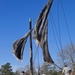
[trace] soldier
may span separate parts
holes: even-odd
[[[62,71],[62,75],[70,75],[70,71],[71,71],[69,67],[66,65],[65,66]]]
[[[25,72],[23,70],[20,75],[25,75]]]

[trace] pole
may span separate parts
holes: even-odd
[[[32,34],[30,32],[30,75],[33,75],[33,58],[32,45]],[[30,31],[32,28],[32,21],[33,20],[29,19]]]

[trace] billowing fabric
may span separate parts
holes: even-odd
[[[33,38],[38,40],[39,42],[40,40],[41,34],[41,30],[42,30],[44,26],[49,13],[50,7],[51,9],[52,1],[53,0],[48,0],[47,4],[45,6],[42,10],[36,22],[33,32]]]
[[[54,64],[54,62],[51,57],[49,53],[48,44],[48,22],[46,20],[46,23],[42,31],[41,36],[40,44],[41,48],[42,48],[44,61],[47,62]]]
[[[12,51],[15,56],[19,59],[22,60],[23,58],[24,47],[28,37],[30,34],[32,30],[30,30],[25,36],[20,39],[15,41],[12,46],[13,47],[13,51]]]
[[[43,57],[45,62],[54,63],[49,53],[48,46],[48,35],[47,37],[48,33],[47,22],[46,21],[51,7],[53,0],[48,0],[48,1],[45,6],[42,10],[36,22],[33,32],[33,37],[36,41],[39,46],[41,46],[43,53]]]

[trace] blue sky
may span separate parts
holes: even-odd
[[[24,52],[23,60],[24,62],[22,63],[16,60],[17,59],[13,56],[12,51],[12,43],[16,40],[22,37],[27,31],[28,33],[29,27],[29,18],[32,18],[32,23],[33,25],[31,26],[35,26],[34,25],[38,16],[42,9],[45,4],[46,4],[47,0],[0,0],[0,65],[4,64],[8,62],[13,66],[13,69],[15,69],[21,66],[24,66],[29,64],[29,40],[27,41]],[[68,34],[65,23],[62,9],[60,2],[59,0],[59,3],[58,0],[54,0],[54,1],[51,8],[48,19],[49,21],[49,25],[48,29],[49,27],[48,33],[49,35],[48,36],[49,50],[52,57],[56,64],[57,60],[57,54],[58,50],[56,45],[52,30],[50,18],[52,12],[52,16],[53,15],[56,27],[58,26],[57,19],[58,19],[57,16],[58,18],[57,14],[58,15],[57,11],[58,7],[57,2],[58,2],[59,6],[59,13],[61,28],[61,33],[62,45],[64,46],[69,43],[70,43],[69,37]],[[75,42],[75,14],[75,0],[62,0],[62,2],[64,9],[66,17],[66,18],[68,25],[72,41],[73,41],[74,44]],[[39,61],[40,59],[40,64],[44,63],[43,62],[42,51],[39,47],[39,54],[40,52],[39,57],[40,57]],[[33,42],[33,48],[35,54],[36,46],[34,40]],[[36,56],[36,63],[38,62]]]

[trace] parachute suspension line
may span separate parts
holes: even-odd
[[[52,27],[54,35],[55,36],[55,32],[56,32],[57,36],[58,39],[59,38],[58,34],[55,23],[54,18],[51,12],[51,15],[53,23],[53,27]],[[62,50],[62,45],[59,39],[58,40],[58,41],[60,45],[60,46]],[[55,27],[55,31],[54,30]],[[59,49],[60,51],[60,48]],[[56,37],[55,37],[55,38],[56,38]]]
[[[36,51],[34,57],[34,61],[33,59],[34,62],[33,63],[35,64],[36,55],[37,57],[38,56],[38,75],[40,75],[40,67],[39,58],[39,48],[38,50],[39,46],[37,46]],[[38,54],[38,55],[37,55],[37,54]]]
[[[64,17],[67,29],[70,40],[71,45],[74,52],[74,50],[73,43],[72,42],[69,29],[67,21],[65,14],[64,9],[62,2],[62,0],[60,0],[61,5]]]
[[[59,35],[59,39],[61,50],[60,50],[62,53],[63,55],[63,50],[62,45],[61,36],[60,32],[61,34],[60,29],[60,24],[59,13],[59,1],[57,0],[57,9],[58,21],[58,29]],[[64,59],[62,54],[61,56],[64,64],[65,65]]]
[[[58,49],[60,52],[60,49],[58,45],[55,33],[56,30],[57,36],[59,39],[58,35],[56,28],[54,19],[52,13],[51,14],[51,18],[52,28],[54,36],[55,41]],[[62,52],[63,52],[62,47],[60,40],[58,39]],[[62,57],[63,62],[65,65],[63,55]],[[54,30],[55,27],[55,32]]]
[[[52,15],[50,18],[51,23],[54,36],[54,37],[58,50],[60,50],[58,45],[55,33],[52,20]]]
[[[60,32],[60,26],[59,15],[59,5],[58,0],[57,1],[57,9],[58,21],[58,28],[59,36],[59,40],[61,49],[62,51],[62,45]]]
[[[39,57],[39,49],[37,47],[38,53],[38,75],[40,75],[40,68]]]
[[[34,59],[33,62],[35,65],[35,60],[37,55],[39,46],[37,46],[36,51],[34,55]]]
[[[18,66],[20,69],[22,66],[19,60],[17,61],[16,62],[17,66],[16,64],[18,70]]]
[[[19,71],[23,71],[24,69],[24,62],[19,60],[17,60],[16,63],[17,64],[16,67],[17,65],[16,69],[23,68]]]

